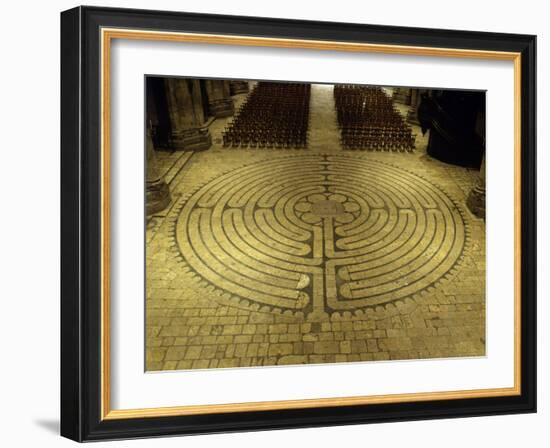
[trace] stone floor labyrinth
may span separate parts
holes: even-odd
[[[358,155],[337,155],[333,153],[279,157],[236,168],[206,182],[178,204],[178,216],[174,225],[174,236],[182,263],[241,308],[258,311],[283,313],[315,322],[329,319],[335,315],[352,314],[359,315],[368,309],[413,297],[446,280],[455,270],[467,246],[467,228],[465,215],[455,201],[438,186],[413,173],[386,163]]]

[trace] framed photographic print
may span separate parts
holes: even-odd
[[[88,7],[78,7],[61,14],[62,322],[61,434],[78,441],[536,412],[535,36]]]

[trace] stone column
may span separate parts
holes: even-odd
[[[394,101],[408,105],[411,103],[411,90],[413,89],[407,88],[394,88],[392,97]]]
[[[230,81],[230,93],[232,96],[235,95],[249,92],[249,85],[247,81]]]
[[[202,103],[202,97],[199,80],[193,79],[165,78],[165,80],[171,127],[170,143],[174,150],[193,150],[195,151],[207,149],[211,146],[212,142],[211,136],[207,128],[202,127],[205,122],[205,118]]]
[[[476,216],[480,218],[485,219],[486,192],[486,183],[485,179],[486,175],[485,170],[485,157],[484,155],[481,164],[479,178],[475,186],[471,190],[466,201],[466,203],[470,211]]]
[[[158,168],[150,127],[148,127],[146,135],[146,213],[148,216],[163,210],[170,204],[171,198],[169,189],[162,174]]]
[[[217,80],[205,80],[208,97],[208,104],[211,115],[217,118],[227,117],[233,115],[234,111],[234,104],[230,94],[230,86],[229,81]]]
[[[416,125],[420,125],[418,117],[418,108],[420,104],[422,94],[427,91],[424,89],[411,89],[411,94],[410,109],[407,115],[407,121],[412,124]]]

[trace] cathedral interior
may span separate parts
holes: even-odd
[[[485,356],[485,92],[388,87],[206,79],[146,77],[146,371]]]

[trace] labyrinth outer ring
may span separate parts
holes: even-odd
[[[439,187],[419,176],[392,165],[362,157],[343,155],[294,155],[242,166],[221,175],[197,188],[179,205],[175,228],[175,238],[179,252],[191,270],[241,307],[302,315],[321,311],[329,314],[358,311],[385,305],[419,295],[450,276],[460,261],[467,243],[467,229],[462,210],[454,200]],[[316,216],[313,212],[327,208],[336,210],[356,210],[339,216]],[[332,197],[344,202],[336,208]]]

